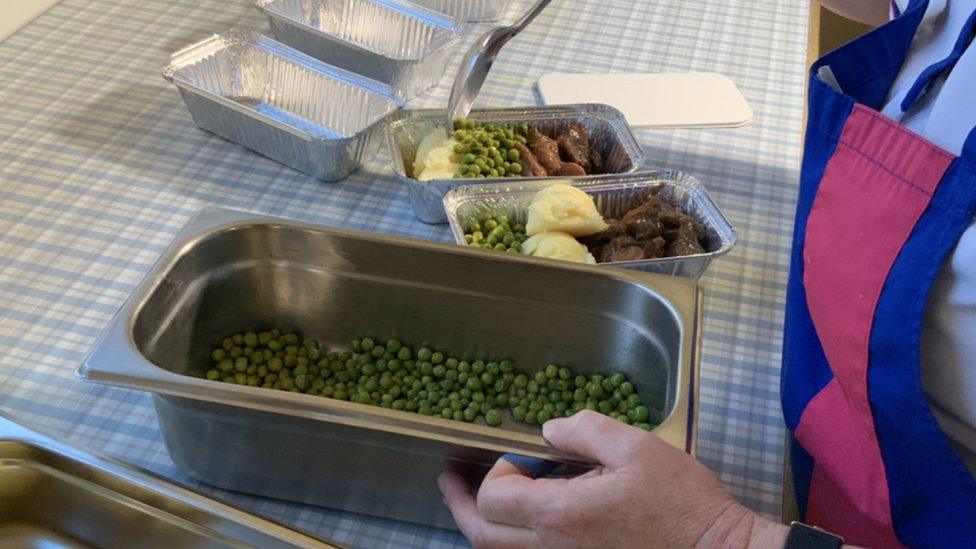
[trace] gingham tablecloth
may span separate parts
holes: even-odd
[[[352,546],[452,547],[466,543],[455,533],[331,510],[215,491],[196,485],[174,467],[164,448],[148,394],[88,385],[74,379],[75,369],[105,325],[188,218],[203,206],[224,206],[330,225],[449,241],[449,229],[415,221],[403,186],[394,181],[385,153],[339,184],[324,184],[196,128],[176,90],[160,77],[159,67],[169,52],[229,27],[266,27],[250,2],[235,0],[66,0],[0,45],[0,407],[34,428],[111,455],[224,498],[244,508]],[[715,263],[702,281],[707,293],[702,371],[699,454],[739,500],[762,513],[778,515],[781,498],[783,427],[778,399],[782,316],[789,245],[800,158],[807,4],[796,0],[558,0],[501,53],[478,103],[483,106],[538,104],[533,83],[546,72],[717,71],[733,77],[756,111],[752,125],[734,130],[641,131],[637,135],[655,164],[699,175],[739,232],[741,242],[729,256]],[[449,86],[443,83],[412,106],[444,106]],[[515,0],[508,19],[526,7],[529,0]],[[469,41],[484,28],[470,26]],[[447,71],[454,72],[460,52]]]

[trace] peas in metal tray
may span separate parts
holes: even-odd
[[[296,333],[273,330],[235,334],[221,340],[209,355],[209,367],[203,375],[208,380],[320,396],[469,423],[481,420],[491,427],[503,426],[506,416],[515,422],[537,425],[556,417],[567,417],[584,409],[595,410],[649,431],[662,420],[661,413],[643,403],[633,384],[621,373],[610,375],[576,375],[569,367],[550,364],[531,374],[521,372],[511,360],[482,357],[470,360],[430,346],[412,347],[395,338],[384,340],[365,337],[351,341],[345,349],[326,349],[313,339],[303,338]],[[512,230],[504,216],[492,216],[477,223],[490,231],[501,229],[509,236],[520,233]]]

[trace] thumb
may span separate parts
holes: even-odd
[[[632,454],[647,433],[591,410],[584,410],[568,418],[559,418],[546,422],[543,426],[543,435],[546,440],[557,448],[600,463],[609,468],[620,468],[630,463]]]

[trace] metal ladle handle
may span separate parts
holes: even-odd
[[[454,121],[467,116],[482,87],[495,58],[505,44],[524,29],[549,5],[552,0],[540,0],[513,25],[491,29],[478,38],[464,56],[454,81],[447,111],[446,131],[450,137],[453,130]]]

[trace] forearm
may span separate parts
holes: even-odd
[[[890,7],[890,0],[820,0],[822,5],[828,9],[850,19],[874,26],[880,25],[888,20]]]

